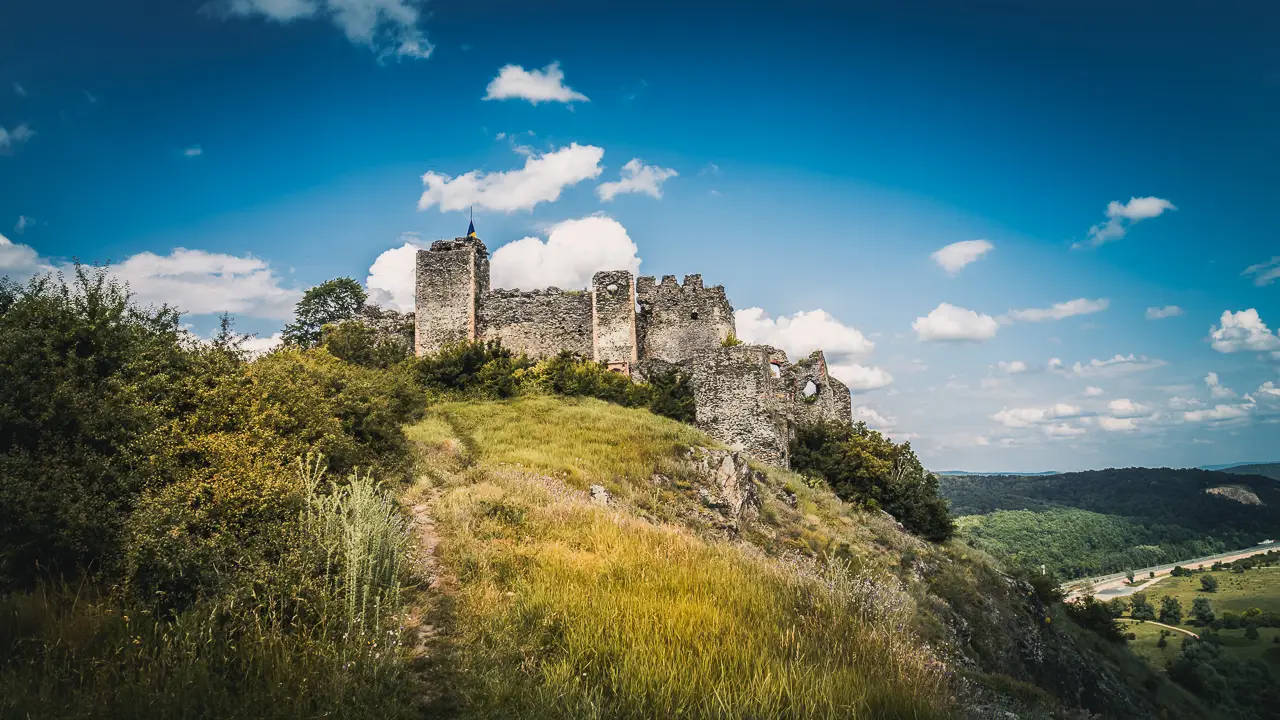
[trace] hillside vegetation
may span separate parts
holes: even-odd
[[[962,534],[968,541],[1016,565],[1044,566],[1067,578],[1122,571],[1247,547],[1280,534],[1280,485],[1261,476],[1231,475],[1203,470],[1130,468],[1032,477],[965,476],[941,478],[941,491],[950,501]]]
[[[254,360],[227,323],[212,342],[190,337],[171,308],[138,308],[103,272],[83,270],[68,283],[48,277],[20,287],[0,281],[0,505],[8,514],[0,530],[0,716],[52,718],[743,717],[983,717],[1010,711],[1019,717],[1207,717],[1211,713],[1109,635],[1076,624],[1045,577],[1011,578],[989,556],[954,540],[934,483],[909,450],[864,430],[813,435],[810,476],[750,464],[689,426],[688,382],[675,374],[642,384],[570,355],[533,363],[492,344],[463,344],[422,359],[409,357],[402,327],[363,307],[358,285],[346,281],[308,291],[290,331],[296,342]]]

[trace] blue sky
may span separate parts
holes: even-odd
[[[464,206],[475,204],[478,231],[495,253],[495,275],[513,283],[569,286],[600,267],[636,266],[646,275],[700,273],[729,290],[743,336],[797,353],[825,346],[838,373],[853,384],[859,416],[914,447],[934,469],[1028,470],[1280,460],[1280,271],[1280,202],[1280,12],[1264,3],[1082,2],[1049,9],[1022,2],[935,3],[627,3],[374,0],[10,1],[0,12],[0,270],[17,278],[80,259],[112,262],[143,300],[187,307],[193,331],[207,334],[224,308],[265,342],[281,328],[301,289],[343,274],[366,282],[381,302],[406,307],[412,247],[466,230]]]

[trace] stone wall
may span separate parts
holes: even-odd
[[[595,272],[592,285],[591,321],[594,328],[592,357],[598,362],[604,363],[611,368],[628,374],[637,361],[636,297],[632,274],[626,271]]]
[[[852,423],[851,396],[847,386],[829,374],[826,360],[822,351],[815,351],[810,356],[797,361],[782,373],[789,388],[789,395],[794,407],[796,421],[802,423],[825,421]],[[813,395],[806,394],[805,389],[812,382]]]
[[[780,377],[774,375],[770,365],[777,361],[786,362],[786,354],[769,346],[740,345],[731,347],[718,347],[701,358],[681,364],[692,375],[694,389],[697,426],[731,449],[745,453],[759,460],[788,468],[791,415],[788,410],[790,402]]]
[[[415,351],[418,355],[437,351],[443,346],[454,342],[476,339],[480,295],[489,291],[489,258],[485,244],[476,238],[434,241],[429,251],[418,251],[416,258],[416,292]]]
[[[735,333],[733,313],[722,285],[704,289],[701,275],[686,275],[683,286],[677,284],[674,276],[664,276],[660,284],[652,277],[640,277],[636,283],[636,294],[640,309],[637,319],[637,331],[640,357],[662,359],[671,362],[680,362],[701,356],[718,349],[724,340]]]
[[[562,350],[568,350],[590,358],[592,354],[592,297],[585,291],[562,291],[557,288],[536,291],[494,290],[480,298],[479,339],[499,339],[505,347],[537,358],[554,356]]]

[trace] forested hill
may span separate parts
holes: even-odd
[[[1218,469],[1222,472],[1234,474],[1256,475],[1261,476],[1275,480],[1280,480],[1280,463],[1258,463],[1254,464],[1248,464]]]
[[[1280,485],[1266,477],[1191,469],[1127,468],[1031,477],[964,476],[940,478],[941,490],[950,501],[953,513],[959,516],[962,533],[972,544],[1018,563],[1043,564],[1069,577],[1116,571],[1189,558],[1247,546],[1280,535]]]

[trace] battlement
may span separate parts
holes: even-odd
[[[820,351],[792,364],[780,349],[759,345],[725,345],[725,340],[736,336],[733,309],[722,285],[706,287],[700,274],[688,274],[680,284],[674,275],[634,277],[628,270],[595,272],[589,290],[533,289],[490,289],[490,252],[477,236],[471,236],[436,241],[417,253],[415,344],[417,354],[436,352],[444,345],[463,340],[500,340],[506,347],[534,358],[550,357],[566,350],[607,365],[611,370],[641,376],[662,366],[679,368],[693,379],[697,424],[718,440],[767,462],[788,466],[787,449],[795,423],[817,420],[852,421],[849,389],[828,374],[826,362]]]

